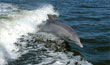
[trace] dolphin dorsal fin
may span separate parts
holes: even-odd
[[[48,14],[48,21],[51,22],[55,22],[54,18],[52,17],[53,16]]]

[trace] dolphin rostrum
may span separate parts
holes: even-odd
[[[71,27],[60,22],[56,22],[51,15],[48,15],[48,22],[39,30],[42,32],[52,33],[53,34],[68,42],[73,43],[74,43],[82,48],[83,46],[81,43],[79,38],[77,34],[76,35],[76,31],[75,33],[74,31]]]

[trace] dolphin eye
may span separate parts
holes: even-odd
[[[69,41],[74,42],[75,42],[73,35],[72,37],[69,37]]]
[[[71,37],[68,39],[71,41],[73,41]]]

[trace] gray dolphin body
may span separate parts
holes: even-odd
[[[68,42],[74,43],[82,48],[83,46],[81,43],[79,38],[77,34],[76,35],[76,31],[75,33],[74,30],[70,27],[69,26],[64,24],[60,22],[56,22],[52,17],[51,15],[48,15],[48,21],[40,30],[40,31],[54,34],[55,35]]]

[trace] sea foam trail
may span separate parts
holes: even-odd
[[[49,5],[43,5],[45,6],[40,7],[35,10],[31,11],[23,11],[23,10],[19,12],[15,13],[8,14],[6,19],[4,18],[0,19],[0,65],[3,65],[7,63],[7,60],[11,59],[15,59],[19,57],[20,55],[20,53],[16,51],[20,50],[19,49],[19,47],[18,47],[14,44],[21,35],[26,35],[28,33],[33,33],[38,30],[37,26],[41,24],[42,24],[42,22],[47,20],[48,16],[47,18],[47,14],[58,15],[58,13],[54,11],[53,6]],[[10,5],[9,8],[10,7],[14,9],[13,6],[11,6],[11,4],[8,4],[4,5],[0,5],[1,8],[2,6],[1,12],[0,10],[0,12],[4,13],[3,14],[7,12],[3,12],[5,11],[8,11],[4,8],[2,7],[4,7],[8,5]],[[2,12],[2,9],[5,10],[3,11]],[[1,3],[4,4],[6,3]]]
[[[59,38],[54,35],[47,33],[41,32],[37,32],[39,33],[30,33],[27,35],[22,36],[17,42],[18,46],[19,45],[19,43],[22,48],[21,50],[23,50],[23,52],[27,52],[28,53],[22,54],[22,56],[18,59],[20,60],[15,60],[11,63],[8,65],[93,65],[87,61],[80,56],[74,56],[74,53],[72,52],[67,51],[66,50],[68,49],[64,47],[66,47],[65,44],[61,43],[62,44],[58,44],[57,41]],[[64,51],[65,51],[66,51],[65,53]],[[28,49],[28,52],[27,51]],[[26,60],[23,60],[24,59]],[[18,63],[19,62],[21,63]]]

